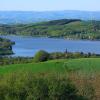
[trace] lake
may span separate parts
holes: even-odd
[[[92,53],[100,54],[100,41],[96,41],[80,40],[69,40],[63,39],[47,38],[34,37],[22,36],[0,36],[6,38],[7,38],[15,42],[16,43],[13,47],[13,52],[16,53],[12,56],[21,56],[28,57],[26,56],[31,57],[33,57],[37,51],[41,50],[45,50],[49,52],[60,52],[58,51],[64,52],[66,49],[71,52],[81,52],[81,51],[85,53],[91,52]]]

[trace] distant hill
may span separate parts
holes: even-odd
[[[0,34],[5,35],[13,34],[14,35],[23,35],[30,36],[47,37],[52,37],[50,38],[54,37],[59,38],[76,39],[83,39],[96,40],[100,40],[100,21],[91,20],[87,21],[75,19],[62,19],[58,20],[55,20],[44,22],[33,24],[24,24],[8,25],[0,25]]]
[[[26,11],[0,11],[0,24],[13,24],[20,23],[24,24],[29,23],[34,23],[39,22],[52,20],[65,19],[78,19],[89,20],[93,19],[91,20],[100,20],[100,14],[99,10],[98,12],[82,11],[74,11],[68,10],[70,11],[46,11],[42,12]]]

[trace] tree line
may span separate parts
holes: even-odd
[[[64,52],[55,52],[49,53],[43,50],[39,50],[41,51],[38,51],[35,55],[33,59],[34,62],[41,62],[49,60],[63,59],[69,59],[82,58],[95,58],[100,57],[100,54],[96,54],[92,53],[88,52],[90,53],[76,52],[68,52],[67,50]]]
[[[15,64],[28,63],[32,63],[37,62],[35,63],[42,62],[50,60],[63,59],[69,59],[84,58],[99,58],[100,56],[100,54],[89,53],[77,52],[68,52],[66,49],[65,52],[54,52],[50,53],[46,51],[42,50],[38,51],[35,55],[36,56],[30,57],[19,57],[5,56],[0,56],[0,65],[6,65]]]

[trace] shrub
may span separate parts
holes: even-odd
[[[57,80],[59,79],[52,79],[49,84],[49,96],[50,100],[76,100],[77,98],[77,90],[72,84],[67,81],[69,80],[61,79]]]
[[[77,93],[78,92],[76,88],[74,86],[68,79],[60,78],[59,78],[55,76],[51,77],[51,76],[40,75],[36,75],[28,73],[24,74],[25,73],[18,73],[14,74],[11,74],[6,76],[6,74],[4,77],[0,77],[0,100],[87,100],[82,98],[84,97],[79,96]]]
[[[47,61],[49,57],[49,53],[45,51],[41,50],[39,52],[38,51],[34,57],[34,61],[36,62],[40,62]]]
[[[45,92],[47,95],[46,89],[48,90],[48,88],[46,88],[46,80],[42,79],[38,77],[33,76],[33,74],[25,73],[27,74],[22,73],[18,75],[18,73],[16,74],[10,74],[1,79],[0,86],[0,100],[45,100],[46,96],[45,97]]]

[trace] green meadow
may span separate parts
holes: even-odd
[[[83,58],[79,59],[74,59],[62,60],[64,59],[60,60],[53,60],[45,62],[37,63],[21,64],[17,64],[9,65],[1,66],[0,69],[0,74],[5,74],[13,72],[20,72],[18,71],[24,72],[31,71],[35,73],[54,73],[52,72],[57,73],[55,72],[59,73],[64,74],[62,73],[71,72],[77,72],[83,74],[99,73],[100,71],[100,58]]]

